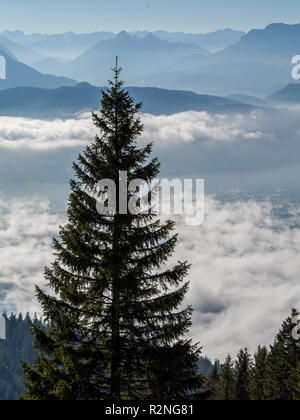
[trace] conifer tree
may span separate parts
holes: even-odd
[[[297,365],[297,367],[293,369],[291,374],[290,381],[290,388],[292,395],[292,399],[296,401],[299,401],[300,399],[300,361]]]
[[[297,366],[300,361],[300,349],[298,341],[295,340],[292,333],[295,326],[293,322],[294,317],[299,316],[298,310],[294,309],[293,308],[291,316],[284,321],[271,349],[268,358],[266,377],[265,390],[266,399],[271,400],[293,400],[293,389],[291,385],[293,371]]]
[[[185,278],[190,266],[184,261],[169,269],[166,265],[175,248],[177,240],[172,220],[161,224],[153,210],[146,214],[122,213],[120,198],[121,191],[120,172],[127,172],[127,186],[133,179],[140,179],[150,182],[158,175],[160,166],[157,158],[151,159],[152,144],[139,148],[137,142],[144,128],[136,113],[141,109],[141,104],[136,104],[123,87],[119,77],[121,69],[117,65],[114,69],[114,80],[110,82],[108,89],[102,92],[102,107],[100,113],[93,113],[93,121],[99,132],[95,139],[79,157],[74,166],[76,177],[71,181],[67,224],[61,228],[59,238],[54,240],[55,260],[51,267],[46,269],[45,276],[53,293],[49,294],[37,287],[37,297],[43,309],[44,317],[49,324],[48,328],[33,326],[37,349],[41,352],[33,367],[23,364],[26,381],[26,393],[23,399],[50,400],[76,400],[177,398],[194,392],[201,387],[201,380],[196,373],[200,350],[184,337],[191,327],[191,307],[179,309],[188,290],[189,284]],[[97,188],[99,180],[108,179],[115,182],[117,201],[115,211],[100,215],[97,210],[97,200],[108,200],[105,191]],[[128,191],[127,200],[139,197],[138,191]]]
[[[216,392],[216,399],[224,401],[231,400],[235,400],[235,384],[234,369],[234,365],[232,359],[230,355],[228,355],[225,362],[222,366],[222,368],[219,379]]]
[[[219,360],[215,360],[212,371],[211,372],[208,377],[206,387],[206,391],[209,396],[209,400],[213,400],[217,397],[216,396],[217,387],[220,375],[220,364]]]
[[[235,399],[241,401],[246,401],[250,399],[249,396],[250,373],[251,367],[251,357],[247,349],[241,350],[238,354],[237,359],[235,365]]]
[[[266,375],[268,356],[268,351],[266,347],[259,346],[257,351],[254,356],[254,365],[251,373],[250,394],[250,400],[265,400],[265,387]]]

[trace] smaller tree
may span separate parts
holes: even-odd
[[[267,367],[268,355],[268,351],[266,347],[259,346],[257,351],[254,356],[254,365],[251,373],[250,392],[250,400],[265,400],[265,384]]]
[[[250,399],[249,391],[250,379],[251,361],[251,357],[247,349],[239,351],[235,365],[235,399],[237,400],[246,401]]]
[[[230,400],[235,400],[235,392],[234,394],[235,389],[234,366],[232,359],[230,355],[228,355],[222,368],[219,379],[216,391],[216,400],[221,400],[225,401]]]
[[[206,392],[208,393],[210,401],[211,400],[215,400],[216,396],[217,388],[220,376],[220,372],[221,368],[219,360],[216,359],[212,370],[207,379]]]

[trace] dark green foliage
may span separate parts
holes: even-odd
[[[230,355],[228,355],[220,373],[219,380],[216,386],[215,397],[216,400],[235,400],[235,383],[234,368],[234,364],[232,359]]]
[[[234,390],[235,398],[233,399],[237,400],[246,401],[250,399],[249,390],[250,392],[250,379],[251,361],[251,357],[247,349],[239,351],[235,365],[235,392]]]
[[[271,348],[268,358],[266,379],[265,388],[265,395],[268,400],[293,400],[293,388],[291,385],[293,371],[297,366],[300,361],[300,349],[299,342],[294,339],[292,333],[295,326],[292,319],[300,314],[294,308],[291,315],[283,324]]]
[[[221,368],[221,366],[219,360],[215,360],[215,362],[208,376],[207,375],[207,380],[205,388],[205,390],[208,396],[208,399],[213,400],[217,399],[216,398],[216,391],[220,376]]]
[[[295,400],[300,400],[300,361],[297,365],[297,367],[292,369],[292,370],[289,383],[290,387],[290,390],[292,394],[292,399]]]
[[[217,370],[215,366],[207,386],[212,397],[209,399],[226,400],[300,400],[300,342],[293,336],[293,332],[297,331],[295,319],[299,319],[299,312],[293,309],[290,317],[285,320],[269,351],[266,347],[259,346],[257,351],[254,356],[254,364],[247,349],[240,351],[236,360],[235,365],[229,355],[222,367],[221,373],[218,378],[216,374]]]
[[[250,394],[250,400],[265,400],[265,387],[266,377],[268,358],[268,350],[265,346],[263,347],[259,346],[257,351],[254,356],[254,365],[251,373]]]
[[[34,325],[33,331],[40,354],[33,367],[23,364],[26,381],[25,399],[46,400],[72,400],[180,398],[200,390],[201,380],[196,373],[200,350],[184,338],[190,328],[192,309],[188,307],[178,310],[188,290],[189,284],[185,279],[189,267],[186,262],[179,262],[174,268],[166,268],[165,264],[173,253],[177,242],[177,235],[173,233],[174,223],[170,221],[161,224],[155,214],[122,214],[118,198],[116,213],[101,215],[96,210],[96,198],[102,198],[104,193],[96,188],[101,179],[114,180],[119,198],[119,171],[128,171],[128,182],[140,178],[150,183],[159,173],[159,162],[151,157],[152,145],[138,148],[137,141],[144,128],[136,114],[141,108],[141,104],[135,105],[119,78],[120,69],[116,67],[114,71],[115,77],[108,90],[102,93],[102,106],[100,114],[93,114],[93,120],[100,133],[80,156],[74,166],[77,180],[71,180],[71,193],[69,198],[68,223],[60,229],[60,238],[53,241],[56,259],[51,268],[46,268],[45,275],[54,296],[37,287],[37,297],[43,309],[45,318],[50,324],[49,330]],[[137,192],[127,192],[127,200],[137,196]]]
[[[21,314],[17,319],[15,315],[11,315],[8,319],[6,315],[6,340],[0,340],[0,400],[16,400],[20,394],[24,391],[23,380],[20,364],[20,360],[25,360],[28,364],[32,364],[37,355],[36,351],[33,348],[33,338],[30,329],[30,324],[31,320],[28,314],[24,320]],[[38,323],[36,319],[34,323]]]

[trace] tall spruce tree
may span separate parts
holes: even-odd
[[[23,364],[26,381],[26,392],[23,399],[50,400],[76,400],[177,398],[194,392],[201,387],[201,379],[196,373],[200,349],[184,337],[191,327],[191,307],[179,310],[190,284],[185,279],[190,266],[184,261],[169,269],[166,265],[175,248],[177,240],[172,220],[161,224],[153,210],[146,214],[123,214],[120,210],[120,172],[128,172],[127,186],[133,179],[142,179],[149,183],[158,176],[160,166],[157,159],[151,159],[152,144],[138,148],[137,141],[143,130],[143,126],[136,113],[141,109],[141,104],[136,104],[123,87],[119,77],[121,69],[117,66],[113,69],[114,79],[102,94],[102,107],[100,113],[93,113],[93,122],[100,132],[74,165],[76,179],[70,181],[71,193],[69,198],[68,223],[61,228],[59,238],[54,240],[55,260],[51,268],[46,269],[45,276],[53,293],[49,294],[37,287],[36,292],[49,328],[33,325],[36,344],[40,354],[33,367]],[[117,200],[115,212],[99,213],[96,208],[97,199],[105,200],[105,193],[97,188],[98,182],[104,179],[109,179],[115,182]],[[139,203],[138,192],[128,191],[127,201],[135,196]]]
[[[220,361],[216,359],[214,363],[213,368],[211,372],[208,376],[206,386],[205,388],[208,396],[208,399],[213,400],[215,400],[217,387],[220,375],[221,365],[220,366]]]

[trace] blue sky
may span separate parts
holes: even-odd
[[[91,32],[95,30],[106,30],[119,31],[124,29],[129,31],[145,29],[150,30],[162,29],[172,31],[197,32],[207,32],[220,28],[231,27],[244,30],[263,27],[272,22],[300,23],[300,0],[161,0],[33,0],[12,0],[6,1],[2,0],[0,29],[21,29],[28,33],[35,32],[51,33],[68,31],[81,32]]]

